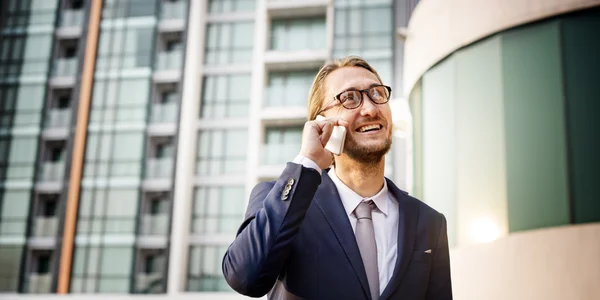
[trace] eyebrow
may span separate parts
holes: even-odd
[[[335,94],[335,96],[336,96],[344,92],[353,90],[356,91],[360,90],[360,89],[353,86],[347,88],[342,90],[342,91]],[[381,83],[373,83],[366,89],[369,89],[375,86],[378,86],[383,84]]]

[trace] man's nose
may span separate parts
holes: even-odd
[[[376,115],[378,110],[375,103],[371,100],[368,94],[364,91],[362,92],[363,98],[363,102],[360,108],[362,117],[363,116],[372,116]]]

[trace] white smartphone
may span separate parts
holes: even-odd
[[[339,156],[342,153],[344,145],[346,132],[346,128],[343,126],[334,126],[331,136],[325,147],[328,150],[334,154]],[[315,119],[319,121],[327,119],[319,114]]]

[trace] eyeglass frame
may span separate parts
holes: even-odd
[[[335,106],[334,102],[336,101],[345,108],[349,110],[355,109],[361,107],[364,101],[364,94],[366,94],[370,101],[375,104],[384,104],[388,103],[391,96],[392,88],[388,86],[381,84],[377,84],[372,86],[367,89],[362,90],[352,89],[345,90],[334,96],[334,100],[328,105],[324,108],[318,111],[319,112],[315,115],[319,115],[327,110],[331,109]],[[353,91],[359,92],[361,96],[360,102],[357,106],[352,108],[348,108],[344,106],[344,102],[339,97],[344,93],[348,92]],[[381,86],[387,89],[388,93],[386,100],[382,103],[378,103],[374,101],[368,91],[376,87],[380,87]]]

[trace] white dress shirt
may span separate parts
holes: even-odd
[[[353,230],[355,232],[357,220],[353,212],[360,202],[364,200],[372,200],[378,208],[373,210],[372,217],[377,247],[377,255],[380,289],[380,294],[382,294],[393,274],[397,257],[397,245],[399,214],[398,202],[388,190],[387,183],[384,179],[384,186],[376,195],[367,198],[363,198],[352,190],[337,177],[334,166],[328,172],[328,176],[331,178],[337,189]],[[315,162],[303,156],[299,155],[292,162],[300,164],[306,167],[315,169],[320,172],[322,171]]]

